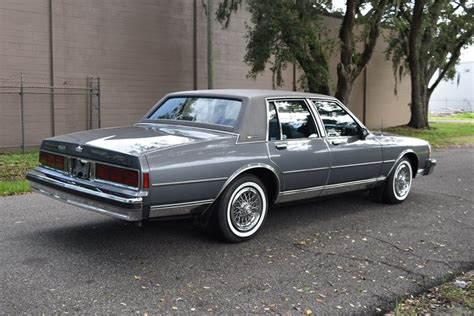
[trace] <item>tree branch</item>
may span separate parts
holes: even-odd
[[[243,0],[223,0],[219,5],[219,6],[216,12],[216,16],[218,21],[222,24],[223,24],[224,29],[228,27],[231,19],[232,13],[234,13],[238,11],[238,10],[241,6],[243,2]]]
[[[354,81],[367,65],[371,58],[378,38],[380,34],[380,26],[383,14],[388,3],[388,0],[380,0],[377,5],[374,9],[374,13],[371,17],[371,21],[369,26],[368,37],[363,50],[361,57],[357,63],[356,68],[351,77],[351,81]]]
[[[428,89],[428,93],[431,94],[438,85],[443,79],[446,75],[448,71],[454,67],[458,60],[460,56],[462,47],[467,44],[470,39],[473,35],[473,31],[472,29],[468,31],[460,38],[458,43],[452,52],[449,60],[443,67],[434,83]]]

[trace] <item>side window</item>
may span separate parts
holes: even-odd
[[[303,101],[296,100],[294,101],[274,101],[273,103],[277,110],[281,128],[282,139],[290,139],[307,138],[311,135],[317,135],[317,130],[312,116],[305,102]]]
[[[357,136],[360,134],[359,130],[360,128],[356,121],[341,107],[337,103],[330,101],[322,101],[312,100],[322,120],[326,130],[328,137],[347,136]]]
[[[272,141],[276,140],[280,140],[280,126],[277,113],[276,110],[275,105],[272,101],[270,104],[269,102],[268,129],[269,127],[268,136],[268,140]]]

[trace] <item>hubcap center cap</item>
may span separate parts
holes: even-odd
[[[248,203],[244,202],[242,206],[243,210],[248,213],[252,212],[251,211],[251,205]]]

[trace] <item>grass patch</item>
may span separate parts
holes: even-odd
[[[474,112],[464,112],[466,113],[461,113],[453,114],[445,116],[429,116],[429,121],[444,120],[474,120]]]
[[[429,129],[415,129],[404,126],[388,128],[384,131],[391,133],[400,135],[420,138],[428,141],[432,146],[436,148],[454,146],[460,146],[468,144],[474,144],[474,123],[445,123],[439,122],[437,123],[431,123]]]
[[[456,281],[446,283],[428,290],[427,292],[415,297],[411,296],[398,303],[391,315],[408,315],[431,314],[443,314],[466,315],[474,313],[474,272],[471,271],[465,275],[457,278]],[[456,282],[463,282],[463,288],[456,284]]]
[[[474,311],[474,275],[470,275],[472,276],[468,279],[469,284],[466,289],[462,289],[457,287],[450,283],[442,285],[440,289],[441,296],[444,300],[462,305],[468,308],[469,310]]]
[[[26,173],[37,166],[38,162],[38,151],[30,151],[32,152],[20,153],[12,153],[0,154],[0,196],[15,195],[30,192],[30,188],[28,183],[25,179]]]
[[[18,195],[19,194],[27,193],[31,191],[29,184],[26,180],[18,180],[14,181],[1,181],[0,184],[0,196]]]

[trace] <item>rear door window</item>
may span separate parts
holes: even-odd
[[[306,103],[302,100],[279,100],[270,102],[269,106],[269,141],[273,137],[280,140],[280,136],[276,133],[281,134],[281,140],[290,139],[299,139],[313,137],[317,137],[317,131],[314,119]]]

